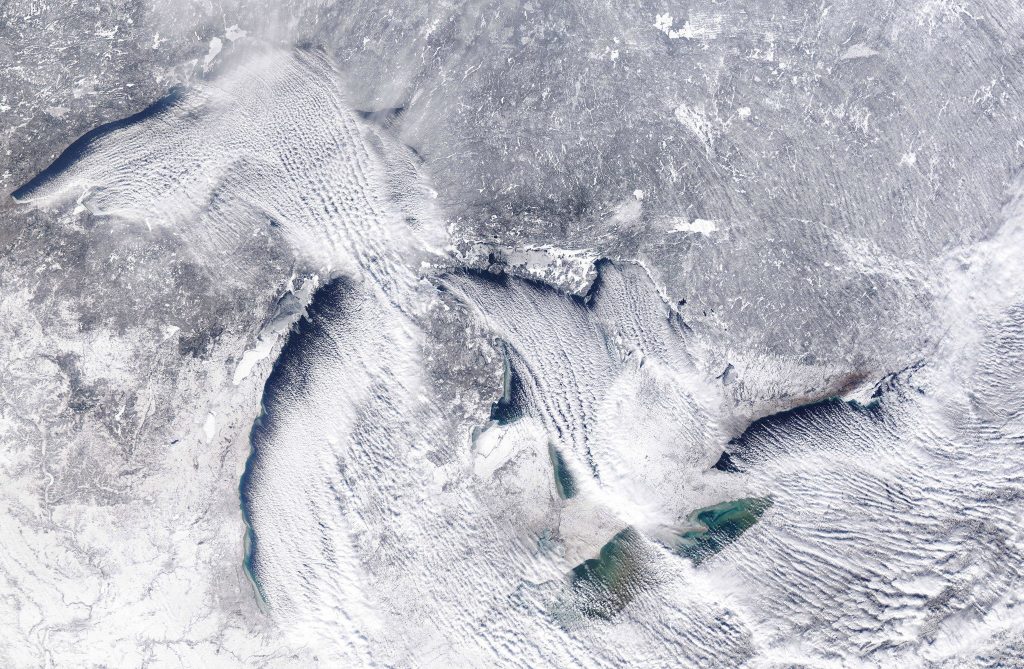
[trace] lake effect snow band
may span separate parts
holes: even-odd
[[[285,645],[315,649],[320,662],[392,665],[615,666],[625,661],[730,666],[776,658],[813,663],[828,655],[889,664],[956,658],[971,643],[1020,633],[1016,589],[1024,542],[1001,518],[1018,513],[1022,401],[1015,382],[1024,374],[1024,293],[1010,278],[1020,269],[1019,216],[1011,210],[998,247],[979,247],[972,261],[986,270],[967,275],[942,307],[965,323],[931,365],[897,378],[869,412],[832,402],[757,423],[732,445],[739,472],[714,469],[739,420],[721,382],[705,373],[691,333],[640,264],[603,262],[587,297],[572,297],[537,282],[452,269],[443,218],[415,197],[397,198],[390,177],[396,164],[409,176],[403,195],[425,193],[411,153],[344,103],[331,64],[313,53],[254,51],[219,78],[169,99],[137,117],[97,129],[16,194],[17,201],[50,208],[75,200],[91,215],[177,229],[184,243],[215,258],[256,225],[271,225],[302,268],[324,278],[304,319],[289,336],[266,383],[240,490],[250,541],[246,563]],[[477,438],[503,443],[486,467],[473,467],[481,455],[441,394],[430,362],[451,354],[452,333],[430,327],[432,317],[453,306],[444,295],[453,295],[482,339],[501,339],[518,384],[516,420],[479,421]],[[709,236],[716,224],[700,219],[675,229]],[[501,355],[495,355],[491,401],[500,396]],[[983,304],[965,297],[988,286]]]

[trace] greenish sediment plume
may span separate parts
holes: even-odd
[[[602,547],[598,558],[587,560],[573,569],[570,576],[572,585],[577,597],[577,605],[581,613],[590,617],[610,618],[628,604],[644,587],[648,581],[644,555],[643,540],[639,533],[630,526],[618,533]]]
[[[694,564],[698,565],[736,540],[741,534],[754,525],[772,504],[770,498],[744,498],[699,509],[690,514],[688,520],[699,527],[681,534],[676,547],[679,554],[691,560]]]
[[[262,606],[266,605],[265,594],[255,572],[254,561],[256,535],[252,525],[250,488],[253,472],[258,455],[255,437],[264,426],[264,419],[266,415],[266,407],[261,403],[260,412],[254,422],[249,438],[250,450],[239,484],[240,507],[245,530],[243,538],[243,569],[253,586],[258,603]]]

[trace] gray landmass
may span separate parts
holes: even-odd
[[[726,579],[766,583],[761,602],[672,609],[663,628],[645,628],[645,613],[661,615],[653,588],[639,594],[611,641],[636,637],[639,662],[660,667],[657,649],[686,639],[696,663],[763,661],[762,667],[833,661],[876,666],[1011,666],[1020,661],[1020,631],[1009,600],[1020,566],[1019,538],[989,516],[1016,522],[1020,313],[1015,304],[1016,180],[1021,164],[1024,10],[1010,2],[850,4],[513,2],[389,3],[100,2],[84,5],[13,0],[0,6],[0,471],[3,480],[0,571],[0,658],[5,666],[313,666],[330,661],[283,632],[246,573],[238,490],[267,378],[311,295],[302,281],[327,283],[348,270],[318,265],[289,235],[295,229],[225,178],[190,220],[209,222],[247,202],[245,223],[205,240],[202,227],[155,225],[94,206],[118,200],[136,170],[200,161],[181,126],[205,128],[207,104],[234,70],[265,49],[299,50],[331,64],[332,85],[368,138],[366,151],[388,176],[380,197],[417,234],[436,216],[448,234],[437,253],[401,255],[427,305],[413,316],[423,392],[433,403],[428,461],[447,477],[471,467],[480,434],[505,435],[488,417],[502,390],[502,351],[517,335],[519,359],[546,366],[553,344],[532,346],[514,311],[488,322],[471,299],[438,289],[465,268],[552,291],[561,304],[592,297],[601,258],[631,269],[658,316],[678,320],[680,343],[634,354],[659,365],[673,345],[720,396],[709,437],[673,485],[709,498],[671,512],[682,518],[722,490],[738,498],[770,491],[776,505],[721,566]],[[115,123],[141,113],[155,160],[83,161],[98,186],[40,207],[18,194],[80,138]],[[466,487],[497,526],[537,528],[575,516],[567,499],[543,507],[525,480],[549,465],[544,444]],[[732,439],[756,436],[760,418],[836,396],[866,403],[886,393],[887,421],[821,419],[767,430],[787,446],[736,457],[742,480],[697,476]],[[889,537],[840,566],[807,558],[835,547],[832,536],[813,543],[822,518],[863,524]],[[556,549],[594,559],[624,523],[598,513],[585,541],[550,535]],[[537,422],[549,433],[591,429],[588,417],[559,417],[534,399]],[[146,110],[176,91],[196,105],[179,116],[146,117]],[[581,649],[604,633],[575,608],[568,615]],[[583,399],[600,405],[613,381],[574,382]],[[803,559],[829,575],[812,586],[789,566]],[[723,657],[693,641],[714,619]],[[558,659],[615,664],[616,656],[572,650]],[[870,462],[884,462],[897,481],[873,472],[844,488]],[[607,326],[613,336],[650,342],[623,326]],[[324,161],[312,151],[296,160],[314,168]],[[391,261],[374,246],[367,266]],[[849,536],[835,554],[866,545]],[[847,445],[859,439],[872,445],[851,456]],[[688,565],[660,571],[689,579]],[[643,541],[668,543],[660,528]],[[925,547],[928,559],[901,559]]]

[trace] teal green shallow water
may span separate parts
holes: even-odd
[[[609,618],[626,606],[643,587],[646,580],[641,537],[634,528],[628,527],[616,535],[602,547],[598,558],[586,560],[571,571],[570,579],[577,596],[579,609],[585,615],[592,617]]]
[[[652,582],[650,555],[645,549],[643,537],[633,527],[627,527],[609,540],[601,549],[598,557],[586,560],[571,571],[570,581],[575,593],[577,610],[585,616],[609,619],[620,611]],[[679,535],[675,548],[678,554],[690,560],[697,565],[726,547],[756,523],[773,503],[769,498],[744,498],[699,509],[690,514],[688,520],[694,528]]]
[[[261,404],[261,408],[250,432],[250,451],[239,484],[240,505],[245,531],[243,539],[243,569],[253,585],[258,601],[262,604],[266,603],[265,594],[257,576],[254,565],[254,557],[256,536],[252,525],[250,488],[253,472],[258,455],[254,437],[264,426],[264,419],[266,415],[266,408]]]
[[[676,548],[678,553],[698,565],[733,542],[744,532],[758,522],[762,515],[773,504],[770,498],[745,498],[699,509],[690,514],[688,520],[699,526],[680,535]]]

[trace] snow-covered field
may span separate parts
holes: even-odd
[[[9,22],[0,104],[5,197],[0,216],[0,665],[13,667],[341,667],[1012,667],[1024,664],[1024,622],[1017,586],[1024,564],[1024,187],[1020,180],[1023,12],[1006,2],[956,7],[936,2],[770,10],[756,3],[623,7],[600,3],[296,4],[288,17],[271,7],[177,3],[71,9],[17,1],[0,9]],[[47,44],[80,54],[48,62]],[[84,55],[85,44],[108,49],[111,57]]]

